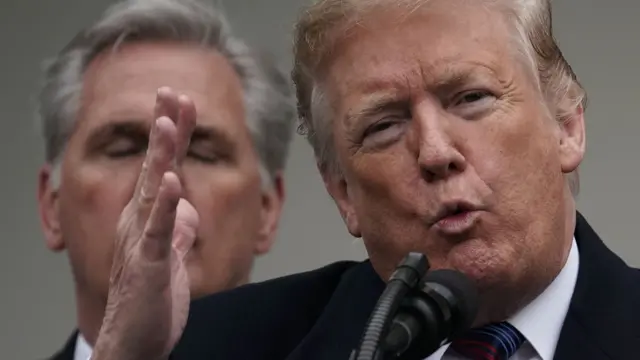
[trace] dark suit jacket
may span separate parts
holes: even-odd
[[[73,360],[78,332],[74,331],[67,341],[63,348],[57,353],[52,356],[49,360]]]
[[[171,359],[314,360],[348,360],[351,350],[356,347],[369,316],[384,286],[368,261],[360,263],[348,262],[335,263],[318,270],[242,287],[229,292],[208,297],[193,303],[187,327]],[[640,351],[635,349],[640,343],[640,272],[627,266],[622,260],[607,248],[582,216],[578,213],[575,234],[580,256],[579,274],[569,310],[560,336],[555,356],[555,360],[629,360],[640,359]]]
[[[368,318],[385,286],[368,261],[360,262],[338,262],[317,270],[245,286],[231,291],[207,297],[192,303],[187,327],[172,355],[171,360],[348,360],[351,351],[357,346]],[[555,360],[629,360],[640,359],[640,352],[635,349],[640,340],[640,272],[629,267],[605,246],[584,218],[578,213],[575,233],[580,255],[579,275],[571,303],[558,343]]]

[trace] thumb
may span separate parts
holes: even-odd
[[[193,247],[197,234],[197,230],[199,223],[199,217],[197,212],[193,206],[185,199],[180,199],[177,207],[175,224],[173,234],[173,247],[177,252],[181,261]]]

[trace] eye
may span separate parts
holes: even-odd
[[[364,132],[360,142],[363,147],[369,149],[378,149],[394,143],[401,137],[405,131],[408,121],[397,116],[389,116],[391,117],[384,118],[370,125]]]
[[[200,161],[206,163],[215,163],[221,160],[221,157],[214,153],[208,153],[210,152],[205,153],[191,150],[189,150],[186,155],[198,161]]]
[[[387,130],[397,124],[397,121],[389,120],[383,120],[376,123],[369,127],[365,130],[364,137]]]
[[[464,105],[476,103],[486,99],[492,96],[488,91],[469,91],[463,93],[455,98],[453,102],[454,106]]]
[[[229,160],[231,156],[231,150],[210,140],[198,139],[192,139],[187,154],[188,157],[200,162],[212,164],[225,160]]]
[[[469,120],[478,119],[490,113],[494,107],[497,97],[491,92],[484,90],[474,90],[460,93],[455,97],[454,97],[452,102],[447,106],[448,110],[460,117]]]
[[[113,158],[121,158],[131,156],[135,156],[143,153],[146,149],[146,144],[129,139],[125,138],[121,138],[116,140],[105,146],[104,151],[107,156]]]

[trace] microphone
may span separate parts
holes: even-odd
[[[377,360],[402,358],[407,360],[411,359],[422,360],[434,352],[444,341],[469,328],[476,316],[478,297],[476,288],[466,276],[459,272],[451,270],[438,270],[427,273],[429,265],[425,255],[417,253],[409,253],[396,269],[374,309],[362,337],[358,351],[352,352],[350,360]]]
[[[420,288],[413,290],[405,297],[391,323],[390,328],[381,345],[381,350],[393,358],[402,355],[403,359],[408,360],[412,359],[421,360],[426,358],[438,349],[446,340],[456,336],[470,328],[477,314],[478,294],[474,284],[462,273],[452,270],[435,270],[426,275]]]

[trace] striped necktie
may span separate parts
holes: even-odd
[[[459,338],[453,340],[450,347],[458,353],[469,358],[471,360],[507,360],[515,353],[525,340],[525,338],[517,329],[507,322],[501,322],[487,325],[480,328],[470,330]]]

